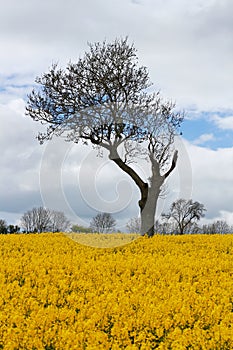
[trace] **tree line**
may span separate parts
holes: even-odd
[[[116,221],[110,213],[99,213],[91,219],[89,227],[82,226],[77,224],[72,225],[63,212],[40,207],[38,208],[34,208],[24,213],[20,220],[22,231],[18,225],[7,225],[6,220],[0,220],[0,233],[4,234],[9,233],[17,233],[22,232],[27,233],[60,232],[69,231],[79,233],[110,233],[116,231]],[[203,204],[192,200],[178,199],[172,203],[168,213],[162,213],[160,220],[156,220],[154,224],[154,229],[157,234],[195,234],[199,233],[206,234],[222,234],[233,233],[233,227],[223,220],[218,220],[208,224],[198,225],[198,221],[205,216],[205,212],[206,210]],[[141,233],[141,221],[140,217],[130,218],[126,225],[126,232]]]
[[[178,199],[172,203],[168,213],[162,213],[160,220],[156,220],[154,225],[155,233],[160,234],[195,234],[199,233],[206,234],[222,234],[233,233],[233,226],[230,226],[225,220],[218,220],[208,224],[198,225],[198,221],[205,216],[206,209],[203,204],[200,203],[191,199],[187,200],[183,199]],[[77,225],[73,225],[71,229],[72,232],[83,233],[90,233],[94,232],[103,233],[113,232],[117,223],[110,213],[99,213],[91,220],[89,228]],[[141,233],[141,217],[136,217],[129,220],[126,225],[126,231],[132,233]]]
[[[229,225],[225,220],[216,220],[211,223],[207,224],[199,225],[195,224],[193,225],[187,226],[183,233],[184,234],[229,234],[233,233],[233,225]],[[176,234],[181,234],[179,229],[177,225],[173,222],[159,220],[155,220],[155,233],[165,235]],[[126,226],[127,232],[134,233],[140,233],[140,218],[134,217],[128,221]]]
[[[0,219],[0,234],[15,233],[21,232],[20,231],[20,227],[17,225],[11,225],[13,224],[8,225],[7,223],[4,219]]]
[[[30,233],[53,232],[59,232],[66,231],[70,226],[70,221],[68,220],[63,212],[49,209],[42,207],[37,207],[39,208],[34,208],[24,213],[20,220],[20,226],[22,227],[11,225],[7,225],[6,221],[1,219],[0,222],[0,233],[4,234],[5,233],[17,233],[21,232],[26,233]]]
[[[61,232],[68,231],[84,233],[90,233],[94,232],[101,233],[108,233],[113,231],[116,225],[116,221],[110,213],[99,213],[94,217],[92,219],[90,223],[90,227],[86,227],[79,225],[72,225],[63,212],[57,211],[42,207],[36,207],[30,210],[29,210],[23,214],[20,220],[21,229],[18,225],[7,225],[6,221],[2,219],[0,221],[0,233],[2,234],[23,232],[24,233],[31,233],[54,232]]]
[[[159,234],[222,234],[233,233],[233,226],[229,225],[225,220],[217,220],[213,222],[208,224],[198,225],[198,221],[205,216],[204,212],[206,211],[203,204],[192,200],[179,199],[173,202],[168,213],[162,213],[161,220],[155,220],[155,232]],[[126,226],[128,232],[140,232],[141,223],[140,222],[140,218],[137,217],[130,219]]]

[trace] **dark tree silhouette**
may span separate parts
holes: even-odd
[[[39,133],[38,139],[42,144],[45,140],[49,140],[54,136],[65,136],[67,140],[77,143],[81,140],[86,144],[90,143],[96,147],[102,147],[108,151],[109,157],[121,170],[127,173],[139,188],[141,196],[139,203],[141,218],[141,234],[146,233],[150,236],[154,234],[154,220],[157,202],[163,183],[177,165],[177,153],[174,149],[174,138],[183,119],[183,114],[175,111],[175,104],[170,101],[164,101],[159,93],[149,93],[148,89],[151,85],[147,69],[143,66],[139,66],[135,46],[129,44],[127,39],[117,39],[111,43],[106,42],[89,44],[89,50],[75,63],[69,63],[65,69],[61,69],[57,65],[53,65],[49,71],[36,79],[39,88],[33,90],[29,96],[25,112],[35,120],[48,125],[47,133]],[[131,165],[133,162],[137,163],[139,157],[149,162],[151,170],[147,179],[143,179]]]
[[[1,219],[0,220],[0,234],[4,234],[7,233],[7,224],[5,220]]]
[[[177,226],[177,230],[179,234],[184,234],[185,230],[189,229],[190,232],[191,230],[191,226],[197,221],[201,219],[201,217],[204,217],[204,211],[206,211],[203,204],[200,203],[196,201],[194,202],[191,200],[180,199],[174,202],[173,202],[171,206],[170,211],[168,214],[162,214],[162,216],[168,219],[172,219],[176,222]]]

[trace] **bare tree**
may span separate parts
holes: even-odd
[[[21,219],[21,223],[22,227],[27,231],[25,232],[38,232],[40,233],[47,230],[49,228],[50,222],[50,214],[51,216],[50,210],[42,207],[37,207],[39,208],[34,208],[24,213]]]
[[[158,229],[158,233],[165,235],[174,234],[176,230],[176,224],[175,226],[174,222],[168,222],[167,219],[164,223],[164,221],[160,223],[159,222]]]
[[[213,225],[215,229],[216,233],[223,234],[230,233],[231,231],[229,226],[225,220],[217,220],[217,221],[213,223]]]
[[[198,201],[194,202],[191,200],[180,199],[174,202],[173,202],[171,206],[170,211],[168,214],[162,214],[163,217],[167,219],[172,219],[177,225],[177,233],[182,234],[186,233],[184,232],[186,231],[190,231],[192,226],[193,225],[194,225],[196,220],[197,222],[202,217],[204,217],[204,211],[206,211],[203,204],[200,204]]]
[[[30,232],[34,232],[35,226],[35,219],[33,213],[34,213],[33,210],[30,210],[23,214],[23,216],[21,218],[21,225],[24,230],[28,233]]]
[[[50,230],[53,232],[59,232],[66,231],[70,224],[70,222],[66,217],[64,213],[60,211],[51,211],[50,214]]]
[[[35,208],[33,209],[35,221],[35,227],[36,231],[40,233],[46,231],[50,229],[51,221],[51,211],[48,209],[41,207],[37,208]]]
[[[141,196],[139,203],[141,219],[141,234],[154,235],[154,223],[157,201],[163,184],[176,166],[178,153],[174,148],[174,138],[183,119],[183,113],[175,112],[175,104],[170,101],[164,101],[159,93],[149,93],[148,88],[152,85],[146,67],[138,65],[138,60],[135,47],[129,44],[127,39],[116,39],[113,43],[108,42],[89,44],[89,50],[75,63],[69,63],[65,69],[61,69],[57,65],[53,65],[49,71],[36,79],[39,86],[38,90],[33,90],[28,98],[26,113],[35,120],[48,125],[47,132],[39,134],[38,139],[42,144],[45,140],[49,140],[54,136],[65,136],[67,140],[77,143],[81,140],[86,144],[90,143],[95,147],[101,147],[107,150],[110,159],[123,171],[127,173],[139,188]],[[138,161],[139,157],[150,163],[150,172],[147,179],[143,179],[130,164]]]
[[[65,216],[63,212],[55,211],[46,208],[40,207],[36,208],[34,208],[24,213],[21,219],[21,224],[24,229],[27,233],[32,232],[37,232],[39,233],[47,231],[57,232],[58,231],[62,231],[66,230],[69,224],[68,220]]]
[[[91,229],[95,232],[102,233],[106,233],[111,232],[114,228],[116,224],[116,222],[112,215],[108,213],[98,213],[92,220],[90,224]]]
[[[207,225],[203,225],[202,230],[203,233],[206,234],[221,234],[232,233],[232,229],[231,228],[225,220],[218,220],[214,222]]]
[[[135,218],[131,218],[126,225],[127,230],[131,233],[140,233],[141,231],[141,219],[138,217],[133,217]]]

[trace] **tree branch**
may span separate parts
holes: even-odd
[[[144,182],[138,174],[129,166],[121,159],[117,151],[117,147],[113,147],[112,145],[103,144],[102,142],[101,146],[105,148],[109,151],[109,159],[113,161],[118,167],[130,176],[135,183],[139,188],[141,193],[141,198],[139,202],[140,209],[143,210],[144,207],[146,203],[148,195],[148,183]]]
[[[165,173],[164,178],[165,176],[165,179],[169,176],[171,172],[175,169],[178,157],[178,152],[177,149],[174,153],[171,166],[169,170]]]

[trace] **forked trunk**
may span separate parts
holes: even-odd
[[[156,209],[158,199],[161,187],[166,178],[167,178],[176,166],[177,156],[177,152],[176,150],[173,156],[172,163],[168,171],[163,175],[160,174],[160,163],[154,159],[153,151],[150,155],[151,164],[152,170],[152,175],[147,183],[142,180],[138,174],[121,159],[117,151],[117,146],[110,146],[106,145],[102,145],[109,151],[109,159],[115,162],[118,167],[129,175],[133,180],[136,184],[140,190],[141,194],[141,198],[138,203],[140,208],[141,220],[141,234],[146,236],[146,234],[150,237],[154,235],[154,225]]]

